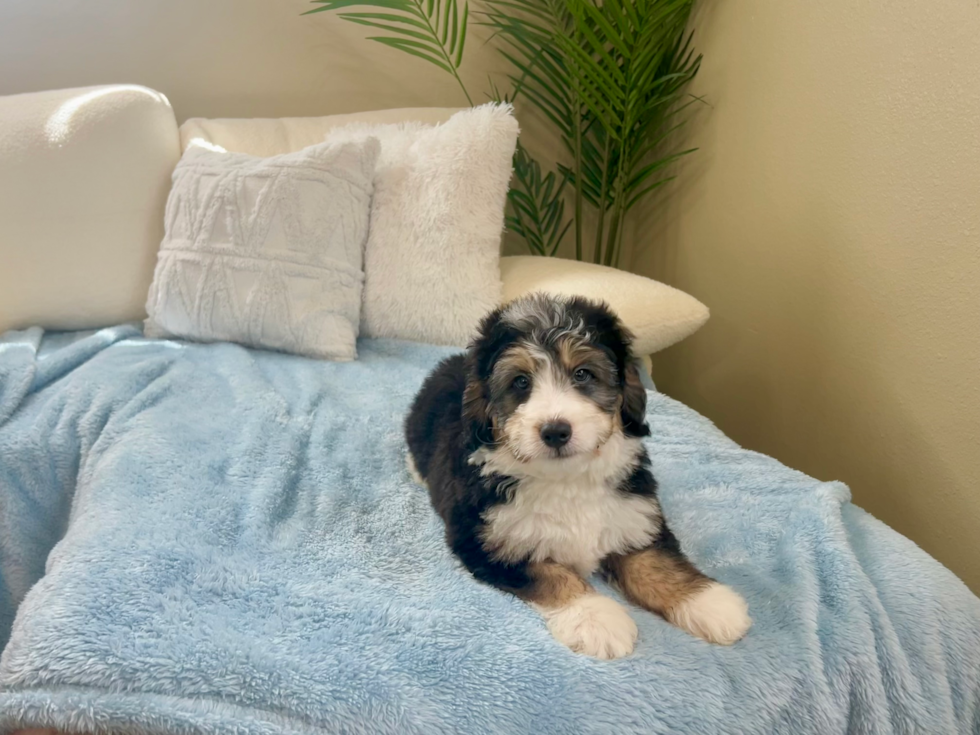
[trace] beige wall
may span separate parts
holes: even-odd
[[[850,484],[856,502],[920,544],[980,592],[980,256],[980,7],[975,0],[825,0],[707,1],[696,16],[697,42],[706,59],[695,91],[708,97],[692,134],[701,151],[680,170],[682,180],[658,210],[650,206],[640,226],[635,268],[689,291],[711,307],[712,319],[703,331],[657,358],[655,376],[665,390],[708,416],[736,440],[823,479],[840,479]]]
[[[87,2],[49,3],[32,0],[0,0],[0,95],[110,83],[140,83],[167,94],[180,123],[188,117],[259,117],[316,116],[399,107],[462,107],[468,103],[454,80],[445,72],[425,62],[365,39],[371,32],[325,13],[304,17],[300,14],[315,6],[307,0],[91,0]],[[461,75],[476,105],[487,101],[487,75],[505,68],[481,29],[471,23]],[[545,161],[553,159],[559,144],[539,119],[521,109],[522,141]],[[508,253],[527,252],[522,241],[509,235],[504,246]],[[504,77],[496,76],[497,83],[506,87]]]
[[[0,5],[0,94],[108,83],[140,83],[167,94],[180,121],[188,117],[314,116],[393,107],[436,106],[464,106],[465,100],[454,81],[443,71],[375,43],[362,41],[366,30],[323,14],[301,18],[301,13],[315,6],[304,0],[98,0],[86,2],[41,3],[34,0],[4,0]],[[482,91],[486,66],[494,60],[490,50],[471,42],[464,66],[467,84]]]

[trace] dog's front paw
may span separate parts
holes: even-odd
[[[598,594],[587,594],[560,608],[545,612],[547,627],[554,637],[574,651],[602,659],[613,659],[625,656],[632,652],[637,636],[637,629],[634,621],[622,606],[613,600]]]
[[[743,637],[750,627],[752,623],[745,600],[731,588],[718,582],[712,582],[708,586],[696,593],[673,609],[669,617],[670,621],[692,634],[709,642],[726,645],[732,644]]]

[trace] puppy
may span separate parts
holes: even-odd
[[[643,438],[650,433],[645,418],[646,397],[630,352],[632,335],[605,305],[582,299],[535,295],[516,300],[486,316],[466,354],[446,358],[425,381],[406,419],[409,471],[428,490],[432,504],[445,523],[447,545],[476,579],[525,600],[541,613],[554,637],[574,651],[605,659],[622,657],[633,651],[638,629],[622,605],[596,592],[586,578],[600,570],[633,602],[706,641],[729,645],[744,636],[751,623],[744,600],[733,590],[702,574],[686,559],[663,517]]]

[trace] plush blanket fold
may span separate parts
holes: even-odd
[[[13,332],[0,339],[0,647],[0,728],[49,726],[78,731],[148,733],[733,733],[964,733],[980,731],[980,602],[954,576],[910,542],[851,504],[844,485],[821,483],[734,444],[699,415],[660,394],[650,393],[651,452],[666,514],[688,555],[708,573],[738,589],[747,599],[755,625],[744,640],[729,648],[705,645],[649,613],[631,608],[641,634],[635,654],[613,663],[575,656],[551,638],[540,618],[523,604],[468,578],[443,546],[441,524],[405,471],[401,420],[423,376],[448,350],[391,341],[361,341],[356,363],[328,363],[232,346],[145,340],[130,326],[79,336]]]

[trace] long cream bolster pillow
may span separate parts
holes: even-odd
[[[524,294],[537,291],[555,294],[583,296],[604,301],[612,307],[635,336],[634,353],[640,356],[650,355],[691,335],[706,322],[709,316],[708,308],[692,296],[659,282],[637,275],[603,266],[570,260],[532,256],[511,256],[500,259],[504,303]]]

